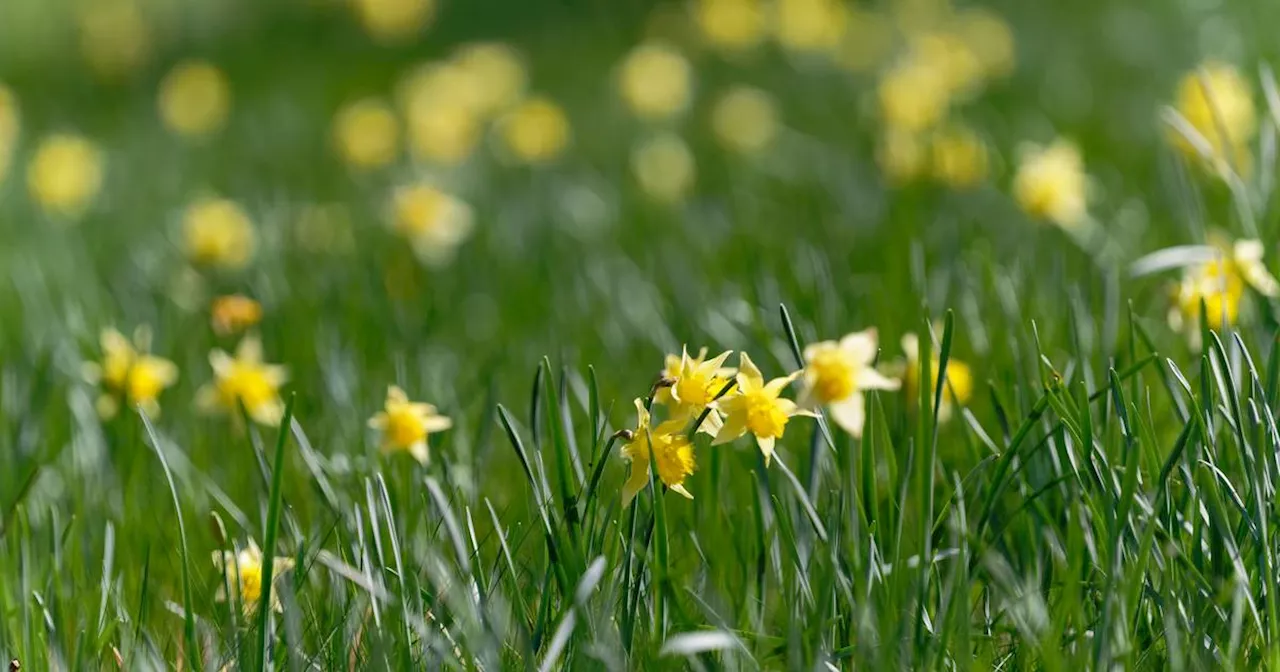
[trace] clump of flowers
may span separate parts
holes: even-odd
[[[248,265],[254,254],[256,246],[256,235],[253,225],[248,216],[234,201],[222,198],[202,198],[192,203],[184,213],[182,221],[183,247],[189,260],[196,265],[233,271],[241,269]]]
[[[1280,285],[1263,263],[1264,247],[1259,240],[1240,240],[1233,242],[1215,239],[1212,257],[1205,261],[1188,266],[1174,292],[1175,305],[1169,313],[1169,324],[1176,329],[1185,330],[1194,338],[1198,338],[1198,322],[1203,304],[1207,323],[1212,329],[1221,330],[1236,324],[1240,319],[1243,299],[1248,289],[1252,289],[1260,295],[1271,298],[1280,297]]]
[[[873,363],[877,354],[877,337],[874,328],[846,335],[839,341],[825,341],[810,345],[803,351],[806,364],[803,374],[804,388],[799,398],[801,408],[815,410],[820,407],[826,407],[837,424],[854,437],[861,437],[865,419],[865,405],[864,390],[896,390],[901,384],[874,368]]]
[[[193,60],[177,64],[161,81],[158,98],[158,107],[161,120],[170,131],[191,138],[200,138],[219,131],[225,124],[231,107],[231,90],[226,75],[213,64],[205,61]]]
[[[1021,208],[1031,217],[1052,222],[1066,229],[1076,229],[1088,222],[1088,192],[1089,182],[1079,148],[1068,141],[1060,139],[1047,146],[1028,145],[1023,148],[1012,188],[1014,198]]]
[[[443,265],[451,260],[457,247],[469,236],[473,226],[473,215],[471,207],[463,201],[431,185],[421,183],[396,189],[392,199],[392,224],[394,231],[407,240],[420,260],[429,265]]]
[[[693,444],[684,432],[687,423],[681,418],[674,418],[655,426],[651,426],[652,419],[642,400],[636,398],[634,402],[637,412],[637,428],[628,432],[629,438],[622,448],[621,455],[630,462],[631,470],[622,490],[623,506],[629,505],[637,493],[648,484],[651,459],[659,480],[670,489],[692,500],[692,495],[684,486],[685,480],[697,469]]]
[[[212,562],[215,568],[222,576],[222,585],[217,589],[216,598],[219,602],[229,601],[239,606],[246,618],[255,613],[263,592],[263,553],[251,538],[247,547],[236,552],[226,551],[213,551]],[[277,612],[282,611],[282,606],[275,586],[295,565],[294,559],[285,557],[274,557],[272,564],[272,589],[270,593],[270,607]]]
[[[399,88],[398,96],[405,120],[405,128],[410,150],[415,157],[443,165],[456,165],[467,159],[473,152],[480,136],[484,121],[475,108],[475,93],[480,86],[472,72],[453,62],[425,64],[414,69],[403,80]]]
[[[221,296],[214,299],[210,308],[211,325],[215,333],[222,337],[240,333],[258,324],[262,317],[262,307],[260,303],[251,298],[237,294]]]
[[[1198,162],[1208,159],[1216,170],[1221,171],[1228,166],[1241,173],[1247,172],[1250,162],[1249,144],[1257,131],[1257,113],[1252,91],[1244,78],[1234,66],[1223,62],[1211,61],[1184,75],[1178,83],[1175,100],[1176,110],[1207,143],[1212,156],[1203,157],[1189,139],[1175,130],[1170,130],[1169,138],[1174,147],[1181,151],[1189,158]]]
[[[764,457],[767,466],[771,461],[777,439],[782,438],[790,418],[799,415],[814,416],[813,412],[802,408],[793,401],[780,396],[785,389],[804,372],[800,371],[765,382],[762,373],[744,351],[740,356],[735,389],[715,402],[716,408],[725,415],[723,425],[713,441],[713,445],[721,445],[735,440],[749,433],[753,435]]]
[[[679,356],[672,354],[667,355],[662,377],[664,384],[656,390],[654,401],[668,407],[671,418],[695,422],[705,411],[707,415],[697,430],[715,437],[722,425],[722,418],[719,410],[713,405],[716,398],[733,380],[734,370],[723,366],[732,351],[727,351],[707,360],[707,350],[704,346],[695,357],[691,357],[685,347]]]
[[[87,362],[82,365],[82,375],[88,383],[101,386],[102,394],[97,398],[96,409],[102,418],[109,419],[117,415],[122,405],[141,408],[148,415],[154,417],[160,414],[159,395],[177,381],[179,373],[176,365],[169,360],[150,354],[151,332],[147,327],[139,327],[134,332],[132,341],[114,328],[105,329],[100,333],[101,362]]]
[[[399,123],[393,110],[383,101],[373,98],[364,98],[344,105],[336,114],[333,121],[333,141],[339,155],[347,165],[360,170],[376,169],[394,162],[399,152],[400,138]]]
[[[400,388],[393,385],[388,388],[384,409],[369,420],[369,426],[381,434],[383,452],[406,452],[424,466],[429,460],[428,435],[452,428],[451,419],[438,413],[437,408],[430,404],[410,401],[406,393]]]
[[[674,116],[684,111],[689,105],[692,97],[693,77],[692,67],[681,53],[674,47],[666,43],[654,41],[637,46],[625,59],[618,70],[618,84],[621,97],[636,116],[645,121],[660,121]]]
[[[285,367],[264,362],[262,344],[258,336],[250,335],[242,339],[233,356],[219,349],[211,351],[210,362],[215,377],[213,382],[202,387],[197,394],[197,405],[202,411],[237,414],[241,405],[253,421],[261,425],[278,426],[285,410],[279,391],[288,378]]]
[[[73,220],[83,214],[100,190],[104,171],[104,160],[101,150],[91,141],[81,136],[69,134],[55,134],[42,139],[27,169],[27,187],[32,197],[46,213]]]

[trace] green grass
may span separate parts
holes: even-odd
[[[743,62],[690,48],[700,95],[677,129],[697,155],[698,189],[680,206],[655,205],[629,177],[627,151],[645,131],[611,95],[611,67],[638,40],[650,3],[492,3],[467,11],[450,2],[419,45],[377,49],[336,9],[236,4],[232,25],[180,26],[133,81],[104,85],[66,53],[0,40],[0,76],[22,100],[23,126],[14,167],[0,186],[0,654],[27,669],[159,668],[808,669],[1253,669],[1280,666],[1280,599],[1277,590],[1280,372],[1276,302],[1249,294],[1247,318],[1225,332],[1202,328],[1200,349],[1167,325],[1169,274],[1131,276],[1130,263],[1164,246],[1200,243],[1211,228],[1242,238],[1255,225],[1274,270],[1280,221],[1262,151],[1242,208],[1226,187],[1167,148],[1159,115],[1179,76],[1208,54],[1234,57],[1257,89],[1263,138],[1276,135],[1255,66],[1280,56],[1268,31],[1280,14],[1267,2],[1125,8],[1109,2],[997,4],[1019,38],[1019,69],[959,112],[991,140],[995,176],[975,191],[886,186],[876,170],[872,80],[789,59],[770,46]],[[655,479],[624,509],[620,430],[634,426],[632,398],[650,398],[665,354],[687,346],[750,352],[768,378],[796,370],[805,345],[875,326],[884,365],[903,359],[898,338],[930,329],[919,378],[901,391],[871,392],[860,440],[825,419],[793,418],[769,467],[749,438],[721,447],[698,435],[689,501]],[[447,175],[407,160],[372,175],[353,175],[331,155],[327,124],[340,101],[386,93],[407,66],[476,38],[505,39],[528,53],[533,87],[563,102],[575,126],[573,150],[545,170],[504,166],[486,152]],[[290,368],[283,432],[197,412],[195,391],[212,378],[208,352],[236,344],[211,332],[206,311],[173,299],[186,265],[176,241],[181,208],[207,191],[235,198],[254,216],[262,246],[248,270],[204,276],[206,295],[240,292],[263,301],[266,358]],[[1097,190],[1091,209],[1111,244],[1104,256],[1021,214],[1007,194],[1018,145],[1061,133],[1078,139]],[[155,350],[182,370],[158,417],[99,418],[79,364],[97,359],[100,328],[151,325]],[[444,180],[476,208],[477,229],[447,268],[424,268],[382,222],[390,188],[423,173]],[[77,225],[50,221],[27,197],[21,168],[45,132],[80,129],[109,153],[102,194]],[[188,144],[164,132],[154,114],[154,85],[170,63],[195,52],[225,67],[236,95],[230,125],[215,142]],[[705,123],[712,94],[735,82],[763,87],[779,99],[787,130],[765,156],[745,160],[718,149]],[[392,383],[439,407],[455,427],[432,438],[430,465],[383,452],[367,424]],[[207,559],[252,541],[296,566],[275,583],[282,611],[262,600],[251,614],[214,597],[227,581]],[[313,250],[297,239],[293,221],[311,203],[343,203],[351,215],[351,250]],[[974,394],[945,421],[938,411],[948,392],[927,370],[972,366]],[[584,194],[598,200],[599,217],[583,213]],[[281,569],[265,561],[264,586]]]

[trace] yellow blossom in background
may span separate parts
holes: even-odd
[[[1035,218],[1051,221],[1065,228],[1072,229],[1084,224],[1088,217],[1088,179],[1079,149],[1068,141],[1060,139],[1047,146],[1028,145],[1023,148],[1012,187],[1014,199],[1025,212]]]
[[[971,95],[977,90],[984,74],[982,64],[976,53],[971,50],[961,37],[947,30],[935,29],[910,36],[908,42],[911,61],[921,68],[935,74],[948,100]]]
[[[420,260],[430,265],[440,265],[451,261],[457,247],[469,236],[473,226],[473,215],[471,207],[463,201],[433,186],[426,184],[416,184],[397,188],[392,197],[392,225],[395,232],[407,240]]]
[[[494,42],[484,42],[465,45],[459,49],[453,59],[457,66],[468,75],[471,83],[471,104],[478,115],[492,116],[515,104],[524,94],[528,78],[523,60],[519,53],[506,44]]]
[[[430,63],[415,68],[402,79],[398,87],[397,95],[404,117],[409,146],[415,157],[446,165],[458,164],[471,155],[480,137],[482,119],[477,114],[477,86],[471,74],[454,63]]]
[[[436,0],[352,0],[357,17],[367,34],[376,42],[384,44],[406,43],[419,34],[433,17],[436,7]]]
[[[1250,86],[1234,66],[1220,62],[1208,62],[1183,76],[1177,87],[1175,105],[1178,113],[1207,141],[1217,168],[1227,161],[1238,173],[1248,172],[1249,144],[1257,130],[1256,106]],[[1198,161],[1204,159],[1189,140],[1172,128],[1168,133],[1172,144],[1190,158]]]
[[[365,98],[344,105],[335,115],[333,123],[333,141],[342,160],[356,169],[372,169],[382,167],[394,162],[399,152],[399,123],[393,110],[383,101],[372,98]]]
[[[970,50],[976,57],[984,77],[991,78],[1008,76],[1013,71],[1016,64],[1016,46],[1012,29],[1004,19],[990,10],[975,7],[966,9],[957,15],[955,29]]]
[[[951,356],[948,360],[944,391],[937,410],[937,416],[940,422],[948,421],[952,415],[954,406],[967,404],[973,393],[973,377],[969,365]],[[918,386],[920,377],[919,358],[919,340],[915,334],[905,334],[900,342],[907,360],[903,380],[909,403],[914,403],[918,396]],[[940,360],[936,355],[932,361],[930,372],[930,385],[933,390],[937,383]]]
[[[732,351],[726,351],[709,360],[705,359],[707,352],[704,347],[696,357],[691,357],[685,347],[679,357],[669,356],[662,376],[671,385],[660,387],[654,400],[669,407],[671,419],[696,420],[705,409],[712,408],[697,430],[713,436],[718,433],[722,425],[720,413],[711,406],[716,397],[732,379],[733,371],[722,366]]]
[[[1171,326],[1185,328],[1197,334],[1201,303],[1205,305],[1207,322],[1212,329],[1221,330],[1238,323],[1245,290],[1251,288],[1263,296],[1271,298],[1280,297],[1280,284],[1263,263],[1264,247],[1259,240],[1241,240],[1234,242],[1213,240],[1218,252],[1214,259],[1186,268],[1175,293],[1176,306],[1170,317]]]
[[[537,164],[552,161],[562,153],[570,141],[571,129],[568,119],[563,110],[553,101],[546,97],[534,96],[520,102],[497,121],[496,132],[504,154],[522,163]]]
[[[452,427],[451,419],[439,414],[435,406],[426,403],[412,402],[401,388],[393,385],[388,388],[384,409],[369,420],[369,426],[381,433],[383,452],[406,451],[420,463],[426,464],[429,458],[428,435],[446,430]]]
[[[800,395],[799,406],[811,410],[826,406],[835,422],[852,436],[861,437],[865,419],[864,390],[896,390],[900,385],[899,381],[891,379],[874,368],[872,364],[877,354],[877,338],[874,328],[846,335],[839,341],[825,341],[810,345],[804,350],[805,368],[803,374],[804,389]]]
[[[888,59],[894,49],[894,29],[889,18],[879,11],[851,8],[845,36],[836,50],[836,59],[839,65],[851,72],[858,74],[870,73],[879,69]]]
[[[135,73],[146,63],[152,53],[152,31],[137,0],[84,0],[77,3],[76,16],[79,29],[80,47],[83,57],[95,74],[105,79],[116,80]]]
[[[763,40],[766,30],[765,14],[761,0],[694,0],[691,9],[694,21],[703,39],[711,46],[722,51],[733,52],[745,50],[755,46]]]
[[[753,153],[765,149],[774,139],[778,133],[779,125],[777,105],[769,94],[759,89],[740,85],[725,92],[717,101],[712,110],[711,125],[717,139],[725,147],[741,153]]]
[[[161,120],[169,130],[180,135],[195,138],[209,135],[218,131],[225,125],[231,106],[231,93],[229,81],[223,72],[214,65],[204,61],[193,60],[180,63],[173,67],[160,83],[158,98],[158,107]]]
[[[256,246],[256,234],[252,223],[247,214],[233,201],[222,198],[203,198],[189,205],[184,214],[182,222],[184,251],[191,262],[197,265],[235,271],[244,268],[253,257]]]
[[[250,617],[256,613],[258,603],[262,596],[263,588],[263,554],[254,541],[250,540],[247,548],[235,553],[228,551],[213,551],[212,561],[216,571],[222,574],[222,583],[217,590],[216,597],[217,601],[225,603],[228,599],[229,588],[232,602],[240,606],[244,615]],[[275,585],[294,567],[295,562],[292,558],[275,557],[272,563],[273,585],[270,593],[271,607],[276,611],[283,611]]]
[[[696,177],[696,166],[694,158],[688,147],[680,137],[672,133],[661,133],[644,140],[633,149],[631,156],[631,168],[639,186],[650,197],[663,203],[674,203],[683,200],[693,185]]]
[[[639,46],[632,50],[621,64],[618,74],[618,84],[621,97],[636,116],[647,121],[657,121],[677,115],[688,107],[692,99],[693,73],[690,64],[678,50],[665,42],[653,41]]]
[[[8,87],[0,83],[0,183],[4,182],[18,139],[21,122],[21,115],[16,97]]]
[[[260,304],[251,298],[241,295],[226,295],[215,298],[210,308],[211,325],[215,333],[221,336],[234,335],[258,324],[262,316],[262,308]]]
[[[102,392],[95,405],[100,416],[107,420],[119,413],[121,402],[127,407],[140,407],[148,416],[157,417],[160,411],[158,396],[177,381],[178,369],[173,362],[150,354],[151,332],[146,327],[138,327],[131,341],[115,329],[104,329],[100,336],[102,358],[100,363],[86,362],[82,367],[82,373],[87,382],[101,386]]]
[[[67,218],[74,218],[83,214],[100,190],[104,171],[104,159],[102,153],[94,143],[81,136],[68,134],[53,134],[42,140],[27,168],[27,184],[29,193],[46,213]]]
[[[658,479],[670,489],[692,500],[692,495],[684,486],[685,481],[696,469],[693,444],[683,432],[686,423],[678,418],[651,428],[651,416],[640,399],[634,399],[638,417],[636,429],[631,431],[631,438],[622,448],[621,453],[630,463],[630,474],[623,487],[623,507],[628,506],[638,492],[649,483],[651,455]]]
[[[820,52],[835,53],[843,42],[849,19],[848,9],[838,0],[776,0],[774,23],[778,43],[785,49],[798,52]]]
[[[243,338],[233,356],[219,349],[210,352],[210,361],[215,377],[213,382],[201,388],[197,394],[197,407],[206,412],[239,414],[239,405],[243,405],[249,416],[256,423],[268,426],[279,426],[284,410],[284,404],[278,392],[288,377],[284,367],[263,362],[262,343],[257,336],[250,335]]]
[[[797,415],[814,415],[812,411],[801,408],[791,400],[779,397],[782,391],[801,375],[801,371],[765,382],[761,373],[745,352],[741,354],[736,380],[737,385],[735,390],[715,402],[716,408],[725,415],[723,425],[713,441],[713,445],[721,445],[732,441],[748,433],[753,434],[768,466],[771,461],[776,441],[782,437],[789,419]]]
[[[934,178],[940,182],[954,189],[969,189],[981,183],[988,177],[989,161],[987,148],[981,137],[971,128],[958,125],[952,125],[939,129],[931,138],[932,170]]]
[[[940,122],[947,115],[951,102],[951,94],[943,72],[927,63],[913,59],[907,59],[897,64],[883,75],[877,86],[877,94],[881,119],[889,128],[910,132],[921,132]]]
[[[915,181],[924,175],[929,159],[928,145],[917,133],[889,128],[881,136],[876,152],[877,163],[881,171],[889,182],[896,185],[902,185]]]

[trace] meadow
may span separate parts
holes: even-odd
[[[961,2],[957,0],[689,0],[684,2],[497,0],[8,0],[0,5],[0,656],[13,670],[514,669],[1266,669],[1280,666],[1280,465],[1276,170],[1280,93],[1273,72],[1280,7],[1264,2]]]

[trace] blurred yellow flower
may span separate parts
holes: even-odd
[[[205,412],[238,413],[241,403],[253,422],[268,426],[279,426],[284,410],[284,405],[278,390],[288,379],[285,367],[264,363],[261,342],[257,336],[249,335],[241,340],[234,357],[219,349],[213,350],[210,355],[210,362],[215,375],[214,382],[204,386],[197,392],[197,406]]]
[[[685,421],[678,419],[670,420],[651,428],[651,416],[640,399],[635,399],[634,403],[637,410],[638,420],[636,429],[631,431],[631,438],[622,448],[621,453],[630,463],[630,474],[623,487],[623,507],[628,506],[638,492],[646,486],[649,480],[651,456],[660,481],[672,490],[692,500],[692,495],[684,486],[685,479],[697,469],[693,444],[683,432]]]
[[[982,63],[977,55],[961,37],[947,30],[936,29],[911,35],[908,39],[910,59],[916,66],[935,75],[948,101],[973,94],[978,88],[984,74]]]
[[[190,204],[183,215],[183,247],[188,258],[193,264],[229,270],[243,269],[253,257],[256,246],[256,234],[252,223],[247,214],[233,201],[222,198],[203,198]]]
[[[813,412],[799,407],[794,401],[779,397],[782,391],[801,375],[801,371],[765,382],[761,373],[744,351],[740,356],[735,389],[714,403],[725,416],[723,425],[713,441],[713,445],[722,445],[749,433],[754,434],[767,466],[771,461],[777,439],[782,437],[789,419],[797,415],[814,416]]]
[[[662,120],[683,112],[689,105],[692,97],[693,73],[690,64],[676,48],[664,42],[652,41],[641,45],[632,50],[621,64],[618,74],[618,84],[621,97],[637,117],[649,121]]]
[[[395,385],[389,387],[383,411],[376,414],[369,420],[369,426],[381,433],[383,451],[406,451],[420,463],[426,464],[429,458],[428,435],[446,430],[452,427],[451,419],[439,414],[435,406],[425,403],[411,402],[403,390]]]
[[[690,357],[686,347],[680,356],[669,355],[663,377],[671,385],[660,387],[655,395],[655,401],[669,407],[671,420],[682,419],[686,422],[696,420],[700,414],[711,406],[717,395],[730,381],[734,371],[722,366],[732,351],[725,351],[711,360],[706,359],[707,350],[703,347],[696,357]],[[697,430],[715,437],[722,425],[719,411],[712,408]]]
[[[675,134],[663,132],[645,139],[633,149],[631,156],[632,171],[641,189],[650,197],[663,203],[674,203],[682,201],[694,184],[696,173],[695,159],[683,140]]]
[[[79,29],[80,46],[83,57],[97,76],[107,79],[118,79],[135,73],[148,61],[152,50],[152,39],[151,30],[141,8],[136,0],[86,0],[78,4],[76,17]]]
[[[1257,130],[1256,108],[1250,85],[1233,65],[1211,61],[1184,75],[1178,84],[1175,104],[1177,110],[1195,130],[1207,141],[1212,152],[1214,167],[1220,170],[1228,160],[1237,172],[1248,172],[1249,144]],[[1193,160],[1199,161],[1203,158],[1183,135],[1171,129],[1168,134],[1173,145]]]
[[[740,86],[729,90],[720,97],[712,110],[712,129],[720,143],[731,150],[743,153],[753,153],[765,149],[777,135],[779,127],[777,104],[766,92],[752,87]]]
[[[366,98],[346,104],[336,113],[333,123],[333,139],[338,152],[343,161],[356,169],[371,169],[383,167],[395,161],[399,151],[399,123],[393,110],[380,99]]]
[[[459,100],[446,98],[423,92],[411,97],[406,112],[406,127],[410,148],[415,157],[446,165],[457,164],[469,157],[477,144],[481,128],[480,121],[472,110]]]
[[[1170,316],[1171,326],[1197,333],[1201,302],[1205,305],[1207,322],[1212,329],[1221,330],[1237,323],[1246,288],[1252,288],[1263,296],[1274,298],[1280,296],[1280,285],[1263,263],[1264,247],[1259,240],[1240,240],[1233,243],[1219,240],[1214,242],[1219,254],[1213,259],[1187,268],[1175,291],[1176,309]]]
[[[838,0],[776,0],[775,11],[775,22],[776,38],[779,44],[786,49],[798,52],[823,52],[834,53],[842,44],[848,24],[849,16],[847,8]]]
[[[562,153],[570,141],[571,129],[569,121],[564,112],[554,101],[542,96],[533,96],[520,102],[497,121],[496,132],[504,152],[512,158],[523,163],[538,164],[552,161]]]
[[[813,410],[826,405],[834,421],[852,436],[861,437],[865,419],[865,403],[863,390],[897,390],[900,385],[899,381],[889,378],[874,368],[872,364],[877,354],[877,337],[874,328],[846,335],[839,341],[826,341],[809,345],[804,352],[806,366],[803,373],[804,388],[798,403],[802,408]]]
[[[169,130],[180,135],[195,138],[209,135],[218,131],[225,125],[231,106],[231,94],[230,85],[224,73],[214,65],[204,61],[190,60],[176,64],[160,82],[158,97],[158,107],[161,120]]]
[[[473,227],[473,215],[471,207],[463,201],[431,185],[421,183],[397,188],[392,197],[392,224],[394,231],[407,240],[420,260],[430,265],[440,265],[451,261],[456,249],[470,234]]]
[[[261,550],[251,538],[247,548],[235,553],[228,551],[213,551],[212,561],[216,571],[222,574],[222,582],[216,593],[216,600],[225,603],[228,599],[228,589],[230,589],[233,603],[238,604],[246,617],[252,617],[256,612],[263,590],[263,558]],[[270,603],[273,610],[282,612],[282,606],[275,586],[295,565],[294,559],[285,557],[274,557],[272,564],[272,589],[270,593]]]
[[[954,357],[948,357],[944,391],[937,410],[937,416],[940,422],[948,421],[952,415],[954,405],[966,405],[973,393],[973,375],[968,365]],[[909,403],[914,403],[918,396],[918,387],[920,375],[919,360],[919,340],[915,334],[907,334],[902,337],[901,344],[906,357],[906,367],[903,380]],[[937,385],[940,360],[936,355],[932,360],[930,371],[930,388]]]
[[[212,327],[215,333],[221,336],[226,336],[239,333],[258,324],[262,316],[262,308],[259,302],[242,295],[227,295],[214,298],[210,310]]]
[[[100,416],[107,420],[119,413],[121,401],[128,407],[139,407],[152,418],[160,414],[158,396],[177,381],[178,369],[173,362],[150,354],[151,332],[144,326],[135,330],[132,342],[114,328],[104,329],[100,335],[102,358],[100,363],[87,362],[82,365],[83,376],[87,382],[101,386],[103,392],[96,402],[96,408]]]
[[[453,60],[460,69],[467,74],[472,89],[469,97],[476,113],[483,116],[492,116],[515,104],[524,94],[527,82],[527,74],[520,54],[506,44],[494,42],[483,42],[465,45],[459,49]]]
[[[18,139],[21,122],[21,117],[17,99],[9,88],[0,83],[0,183],[4,182]]]
[[[990,78],[1007,76],[1012,72],[1016,64],[1016,46],[1012,30],[1006,21],[997,14],[984,8],[975,7],[963,10],[956,17],[956,30],[972,53],[976,56],[984,77]]]
[[[436,8],[436,0],[352,0],[358,18],[368,35],[376,42],[384,44],[392,44],[406,42],[420,33],[432,18]]]
[[[1032,217],[1051,221],[1065,228],[1077,228],[1088,219],[1088,179],[1079,149],[1069,141],[1059,139],[1046,147],[1027,145],[1021,149],[1019,163],[1012,187],[1014,198],[1023,210]]]
[[[988,175],[989,163],[987,148],[981,137],[971,128],[959,125],[950,125],[940,129],[932,135],[932,169],[935,180],[955,189],[969,189],[983,182]]]
[[[98,147],[86,138],[77,135],[63,134],[53,134],[42,140],[27,168],[27,184],[29,193],[45,212],[62,217],[75,218],[84,212],[100,190],[104,171],[104,158]]]
[[[729,52],[741,51],[755,46],[761,42],[766,30],[765,14],[760,0],[694,0],[692,10],[694,21],[703,39],[714,48]]]
[[[948,112],[951,102],[951,94],[944,73],[928,63],[909,58],[898,63],[884,74],[878,84],[877,93],[881,119],[890,128],[911,132],[924,131],[944,119]]]
[[[928,149],[924,141],[916,133],[892,128],[888,128],[883,133],[876,149],[876,159],[881,171],[889,182],[896,185],[903,185],[919,179],[924,173],[928,164]]]

